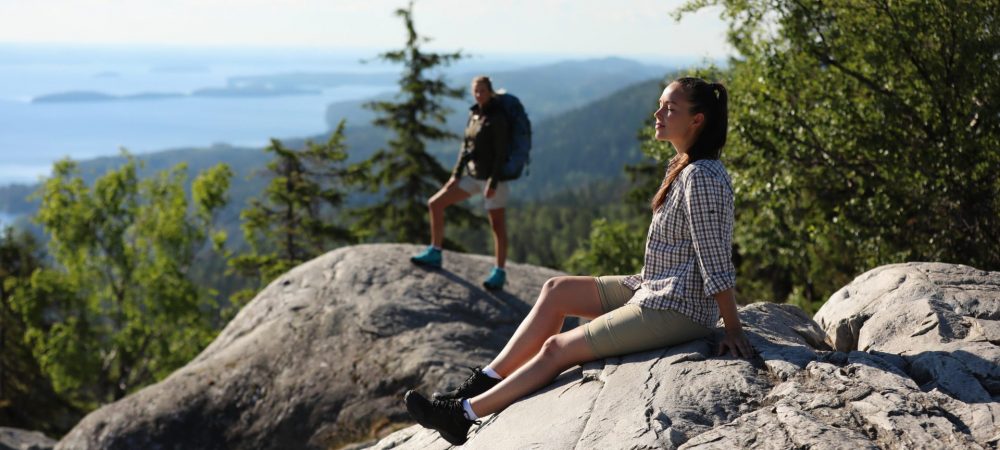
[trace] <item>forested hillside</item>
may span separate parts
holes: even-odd
[[[534,128],[533,147],[531,155],[530,173],[515,184],[514,192],[520,197],[528,199],[541,199],[563,191],[583,188],[596,181],[616,181],[624,178],[623,166],[640,161],[644,157],[639,149],[639,131],[645,121],[655,111],[664,73],[657,78],[639,82],[612,93],[606,97],[543,121]]]
[[[624,166],[639,161],[643,156],[639,150],[638,131],[646,117],[652,113],[662,80],[655,78],[629,85],[587,104],[534,122],[532,160],[527,174],[513,184],[514,201],[519,204],[532,203],[536,209],[561,197],[560,206],[565,206],[577,191],[603,192],[598,203],[589,197],[588,208],[619,201],[606,189],[595,189],[589,185],[599,181],[602,186],[614,186],[611,191],[623,193]],[[239,241],[239,212],[250,198],[259,195],[267,181],[263,173],[269,155],[259,149],[223,146],[200,149],[182,149],[136,155],[142,166],[137,172],[144,177],[184,161],[191,176],[220,162],[228,164],[233,171],[229,205],[221,211],[219,220],[230,232],[230,236]],[[385,131],[368,125],[352,126],[348,125],[344,132],[350,161],[358,161],[367,157],[385,141]],[[0,210],[18,214],[29,214],[38,207],[25,199],[37,186],[14,185],[0,188]],[[82,161],[79,166],[84,179],[91,180],[125,162],[121,156]],[[458,143],[452,142],[447,150],[437,152],[438,160],[448,169],[454,164]],[[527,254],[519,254],[527,261],[549,266],[560,266],[561,260]],[[291,148],[300,148],[306,139],[284,140],[285,145]],[[348,201],[353,204],[363,203],[367,197],[355,195]],[[316,136],[309,139],[322,143],[328,136]],[[560,258],[569,255],[565,252],[557,252]],[[478,249],[473,240],[465,240]]]

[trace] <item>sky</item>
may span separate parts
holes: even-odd
[[[401,20],[392,13],[407,3],[401,0],[0,0],[0,43],[147,44],[189,46],[301,47],[329,49],[386,49],[399,47],[405,38]],[[630,56],[644,58],[687,57],[714,59],[724,57],[731,52],[725,41],[725,27],[716,8],[706,9],[675,22],[670,13],[686,2],[678,0],[417,0],[413,12],[418,33],[434,38],[428,48],[495,54],[525,53],[594,56]]]

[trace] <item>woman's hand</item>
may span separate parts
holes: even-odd
[[[736,357],[751,358],[755,353],[746,336],[743,332],[736,306],[733,289],[729,288],[714,295],[719,307],[720,313],[724,321],[725,329],[725,335],[719,345],[719,349],[718,353],[720,356],[725,354],[727,350],[731,355]]]
[[[726,330],[724,337],[720,343],[718,353],[720,356],[725,355],[728,349],[729,354],[735,357],[750,358],[754,356],[755,351],[741,328],[733,331]]]

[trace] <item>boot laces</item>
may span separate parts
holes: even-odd
[[[474,384],[476,379],[481,372],[481,368],[477,367],[468,367],[474,373],[468,377],[457,389],[457,391],[464,391],[471,387]]]
[[[454,413],[458,413],[464,417],[464,409],[460,400],[432,400],[431,403],[433,408],[448,412]]]

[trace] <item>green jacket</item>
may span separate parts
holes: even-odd
[[[506,116],[498,101],[494,97],[482,109],[477,103],[471,107],[461,150],[452,174],[456,179],[467,174],[478,180],[487,180],[490,188],[495,189],[498,182],[502,180],[501,173],[508,156],[509,140],[509,131]]]

